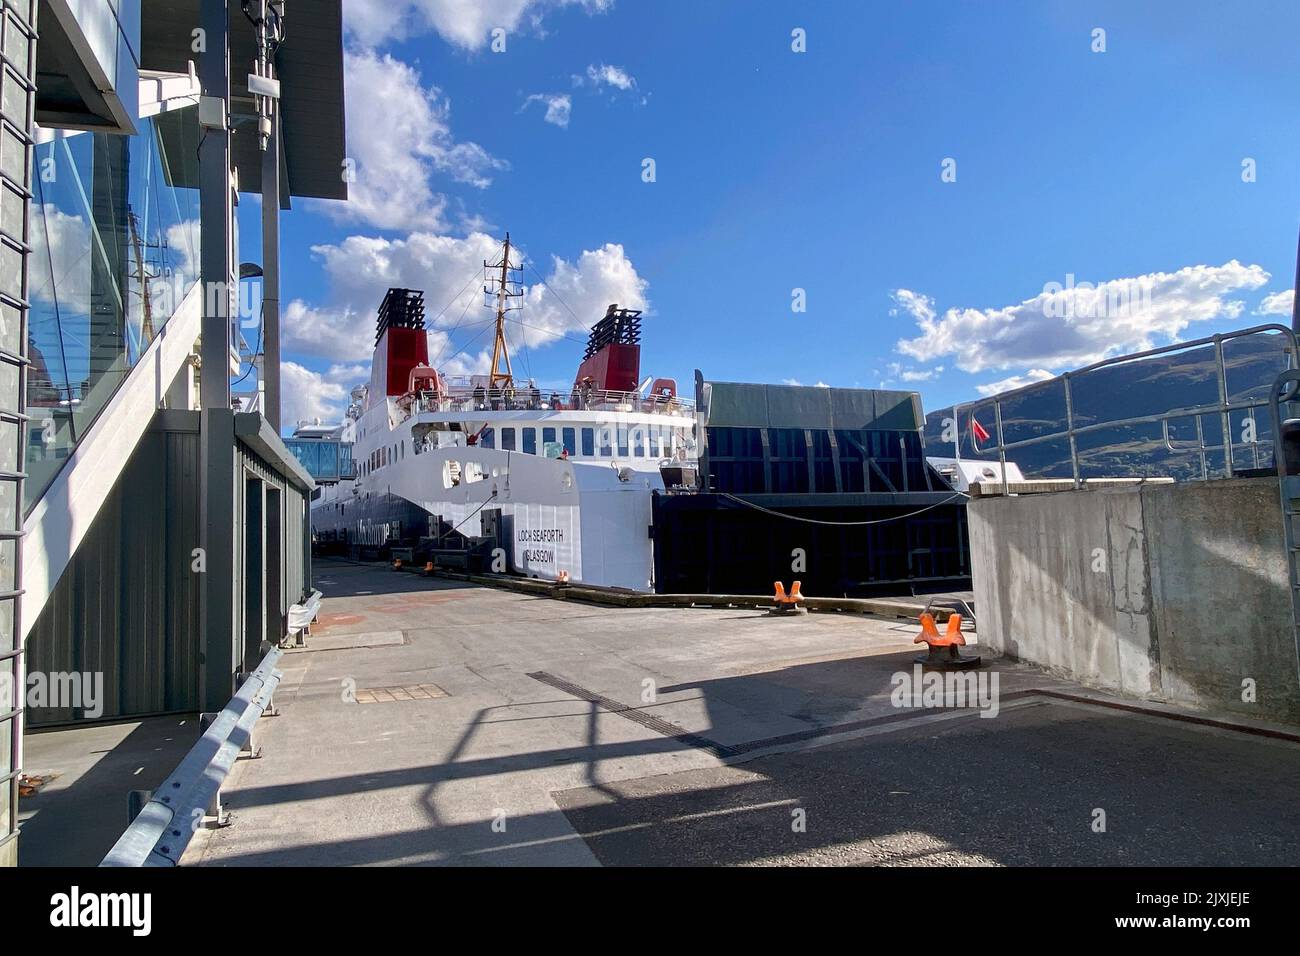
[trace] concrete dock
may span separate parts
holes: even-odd
[[[260,721],[261,759],[239,761],[228,782],[229,828],[198,833],[184,861],[191,865],[450,865],[805,864],[967,865],[1068,864],[1290,864],[1300,852],[1300,811],[1291,798],[1300,782],[1300,742],[1283,729],[1270,736],[1125,709],[1022,665],[997,660],[979,672],[999,679],[996,717],[971,708],[897,707],[891,699],[896,674],[912,672],[916,625],[855,615],[813,614],[779,619],[754,610],[609,608],[397,573],[379,566],[322,561],[315,580],[327,597],[307,649],[285,654],[278,715]]]

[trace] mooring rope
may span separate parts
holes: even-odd
[[[864,521],[829,521],[795,516],[766,508],[729,493],[721,493],[721,496],[732,500],[761,512],[794,521],[827,526],[866,526],[886,523],[912,517],[962,498],[969,498],[968,493],[958,492],[948,498],[913,512],[887,518]]]

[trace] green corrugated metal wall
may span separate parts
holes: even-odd
[[[104,678],[103,720],[160,713],[193,711],[199,708],[199,595],[192,553],[199,539],[199,438],[197,413],[163,412],[144,437],[56,587],[27,640],[27,667],[29,672],[103,672]],[[302,544],[304,496],[242,444],[236,453],[237,489],[236,577],[242,573],[244,476],[256,476],[283,495],[281,615],[301,597],[305,582]],[[90,719],[77,709],[33,708],[26,715],[30,727]],[[242,601],[237,601],[236,624],[242,641]]]

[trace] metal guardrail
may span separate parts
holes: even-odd
[[[322,599],[322,594],[318,589],[314,589],[305,601],[291,606],[288,612],[287,628],[291,636],[296,636],[309,627],[318,614]]]
[[[269,706],[282,674],[274,667],[284,652],[279,647],[271,649],[173,772],[154,793],[99,865],[106,867],[177,866],[193,836],[211,810],[220,818],[220,789],[240,752],[252,752],[253,727]]]
[[[1001,467],[1001,487],[1004,495],[1008,493],[1006,472],[1007,452],[1035,445],[1068,440],[1072,474],[1072,488],[1082,487],[1078,445],[1079,436],[1106,430],[1145,424],[1160,424],[1167,448],[1174,452],[1168,429],[1170,421],[1194,417],[1196,422],[1203,478],[1208,479],[1207,451],[1212,446],[1205,446],[1201,418],[1207,415],[1220,415],[1223,440],[1220,444],[1228,476],[1233,473],[1233,448],[1243,444],[1232,441],[1231,412],[1269,407],[1272,396],[1233,402],[1229,400],[1223,346],[1225,341],[1263,333],[1282,334],[1287,340],[1288,368],[1296,369],[1298,345],[1296,333],[1289,327],[1277,324],[1266,324],[1107,359],[1062,375],[988,398],[953,406],[953,418],[957,427],[956,460],[961,460],[960,420],[963,412],[993,403],[996,444],[983,448],[972,442],[977,452],[997,452]],[[1081,425],[1075,423],[1073,382],[1082,376],[1105,367],[1133,362],[1164,354],[1208,346],[1214,346],[1218,397],[1217,402],[1175,408],[1159,413]],[[1002,416],[1003,403],[1042,389],[1057,381],[1063,383],[1066,417],[1065,429],[1012,442],[1005,441]]]

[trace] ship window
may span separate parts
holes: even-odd
[[[562,429],[563,446],[565,450],[570,457],[575,456],[577,452],[576,443],[576,432],[574,428],[567,427]]]
[[[485,428],[479,438],[479,446],[486,448],[495,448],[495,440],[494,429],[490,428]]]
[[[542,431],[542,437],[543,445],[556,442],[556,429],[553,427],[545,427]]]
[[[516,451],[516,432],[514,428],[503,428],[501,431],[501,450]]]
[[[611,429],[607,426],[603,426],[598,430],[600,449],[600,455],[603,457],[612,457],[613,453],[611,444],[613,438]]]
[[[628,444],[628,429],[621,425],[617,430],[618,452],[618,457],[627,457],[629,453]]]
[[[482,481],[486,477],[481,463],[476,461],[466,461],[465,466],[464,479],[466,483],[470,483]]]
[[[523,452],[527,454],[537,454],[536,428],[524,428],[521,429],[523,437]]]
[[[593,457],[595,453],[594,448],[594,430],[589,427],[581,429],[582,455],[585,457]]]
[[[634,457],[645,457],[646,453],[645,448],[646,437],[643,429],[639,427],[632,430],[631,435],[631,451]]]

